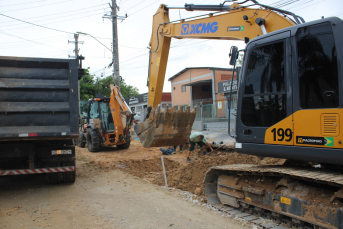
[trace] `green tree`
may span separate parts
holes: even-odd
[[[125,98],[137,95],[139,94],[139,92],[138,88],[130,85],[127,85],[124,80],[124,78],[121,82],[120,87],[121,92],[124,98]]]
[[[101,79],[97,79],[95,82],[95,88],[96,94],[102,94],[106,96],[107,97],[109,97],[111,92],[110,88],[110,84],[114,84],[114,80],[112,76],[108,76],[108,77]],[[125,98],[137,95],[139,94],[138,88],[126,84],[125,80],[123,79],[120,84],[120,89],[123,96]]]
[[[112,76],[108,76],[108,77],[102,79],[98,78],[97,79],[95,82],[95,86],[96,94],[102,94],[106,96],[107,97],[109,97],[111,92],[110,88],[110,84],[114,84],[114,81]]]
[[[89,99],[94,97],[95,93],[94,80],[94,76],[91,76],[89,72],[89,68],[85,69],[85,74],[81,80],[79,81],[80,83],[80,100],[88,101]]]
[[[114,84],[113,76],[109,76],[101,79],[99,78],[94,79],[94,75],[90,75],[89,73],[89,69],[90,68],[86,69],[85,75],[80,81],[80,100],[84,100],[87,101],[91,98],[94,98],[96,94],[102,94],[106,96],[106,97],[110,97],[111,90],[110,89],[110,84]],[[126,84],[125,80],[123,79],[120,84],[120,89],[123,96],[125,98],[137,95],[139,94],[139,92],[138,88]]]

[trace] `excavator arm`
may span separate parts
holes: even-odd
[[[196,113],[196,108],[191,112],[189,107],[184,111],[178,111],[174,108],[169,108],[162,109],[157,107],[161,103],[162,93],[169,53],[171,38],[186,39],[210,39],[233,40],[249,40],[261,35],[294,25],[303,21],[303,19],[289,12],[258,4],[255,0],[251,1],[262,8],[253,8],[247,7],[234,3],[229,6],[192,5],[186,4],[184,8],[176,7],[168,7],[162,3],[153,18],[153,25],[150,43],[149,69],[148,78],[148,104],[152,109],[149,113],[149,117],[143,122],[135,126],[135,131],[139,137],[144,147],[177,145],[186,143],[189,137]],[[219,11],[219,12],[188,19],[184,19],[174,22],[170,22],[169,17],[169,9],[179,9],[209,11]],[[293,20],[289,18],[293,16]]]

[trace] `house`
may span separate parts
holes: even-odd
[[[200,104],[202,101],[202,118],[228,118],[228,106],[230,97],[231,85],[231,81],[233,70],[230,68],[202,67],[190,67],[182,70],[168,79],[171,83],[171,91],[172,105],[177,106],[183,109],[187,106],[193,107]],[[232,100],[231,107],[233,112],[235,112],[237,95],[237,87],[236,74],[235,74],[232,87],[232,94],[231,96]],[[200,109],[198,109],[197,117],[200,117]]]

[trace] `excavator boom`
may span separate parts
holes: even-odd
[[[153,25],[150,43],[149,69],[148,78],[148,105],[151,109],[146,120],[135,126],[135,131],[139,137],[142,145],[145,147],[151,147],[177,145],[187,143],[196,114],[196,108],[178,111],[174,108],[157,108],[161,103],[162,93],[169,53],[171,38],[186,39],[214,39],[237,40],[244,40],[251,39],[269,32],[295,25],[299,20],[297,16],[292,14],[294,21],[266,7],[260,9],[245,7],[235,3],[229,6],[206,6],[186,5],[182,9],[191,10],[217,10],[226,12],[209,13],[208,15],[195,18],[185,19],[175,22],[170,22],[169,15],[169,8],[162,3],[153,18]],[[285,10],[282,14],[288,14]]]

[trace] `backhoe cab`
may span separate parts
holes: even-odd
[[[132,125],[134,113],[131,112],[121,95],[119,91],[115,86],[111,85],[112,93],[110,99],[102,95],[97,95],[96,98],[91,99],[83,106],[83,110],[81,117],[80,136],[77,143],[78,147],[84,147],[87,143],[87,147],[90,152],[96,152],[100,150],[102,146],[111,146],[116,145],[118,149],[127,149],[130,145],[130,133],[129,129]]]

